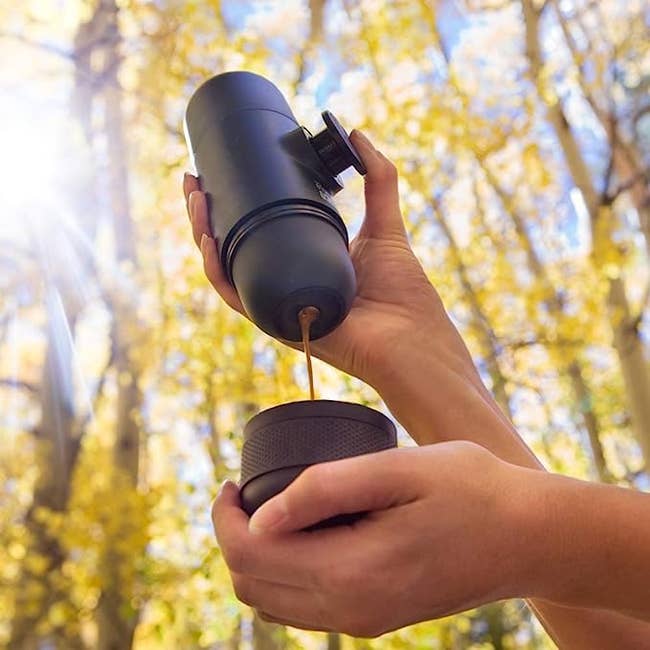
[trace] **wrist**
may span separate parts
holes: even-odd
[[[497,405],[481,381],[469,357],[447,350],[440,339],[436,346],[430,342],[419,345],[412,339],[400,349],[394,349],[371,366],[375,370],[366,380],[380,395],[393,415],[419,445],[455,440],[467,440],[481,445],[508,462],[535,469],[543,468]]]
[[[531,468],[511,465],[512,477],[505,497],[507,514],[504,518],[509,524],[509,530],[505,531],[511,541],[509,547],[515,558],[516,572],[516,580],[510,597],[527,598],[546,598],[551,581],[549,565],[559,559],[561,542],[555,534],[559,532],[555,523],[559,517],[555,511],[558,505],[556,499],[552,497],[554,475]]]
[[[404,325],[404,330],[399,336],[392,334],[388,339],[373,345],[364,380],[383,392],[390,392],[398,380],[408,385],[435,380],[439,372],[453,372],[477,388],[486,390],[482,382],[469,352],[461,336],[446,315],[433,314],[427,318],[423,316]]]
[[[570,606],[598,606],[596,602],[590,602],[592,595],[597,588],[596,582],[604,564],[599,557],[600,551],[609,545],[605,539],[607,526],[601,526],[599,521],[604,504],[597,495],[590,494],[591,490],[603,487],[555,474],[538,472],[522,469],[527,475],[522,477],[522,497],[518,505],[520,528],[525,534],[522,544],[528,561],[522,573],[522,596]]]

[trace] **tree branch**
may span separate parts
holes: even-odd
[[[72,61],[74,57],[70,51],[52,44],[40,41],[35,41],[28,38],[22,34],[11,32],[2,31],[0,34],[0,39],[14,40],[33,48],[42,50],[56,55],[67,60]]]
[[[0,386],[25,390],[35,395],[38,395],[39,391],[38,387],[28,382],[22,380],[11,378],[0,378]]]
[[[643,170],[638,172],[626,181],[622,183],[620,183],[616,189],[606,195],[606,202],[611,204],[619,195],[629,190],[640,181],[647,180],[650,175],[648,171]]]
[[[640,119],[644,117],[646,114],[650,113],[650,103],[640,108],[633,114],[632,118],[632,122],[635,128]]]
[[[553,339],[541,337],[533,339],[527,339],[507,341],[503,341],[503,346],[515,350],[538,345],[551,346],[584,346],[584,340],[578,339],[561,339],[563,338]]]

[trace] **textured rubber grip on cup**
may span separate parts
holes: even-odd
[[[396,445],[395,434],[371,424],[345,418],[327,417],[303,417],[295,419],[280,421],[259,430],[244,443],[242,456],[241,481],[245,483],[254,477],[276,469],[301,465],[310,465],[322,462],[341,459],[391,448]]]

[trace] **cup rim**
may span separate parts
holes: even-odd
[[[248,440],[258,431],[272,424],[276,424],[283,421],[304,418],[312,418],[325,417],[360,421],[384,430],[389,433],[396,433],[395,425],[385,414],[371,407],[362,404],[337,400],[321,399],[314,400],[304,400],[284,403],[271,407],[259,412],[248,421],[243,429],[244,441]]]

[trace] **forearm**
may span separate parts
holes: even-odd
[[[571,606],[612,610],[650,622],[650,513],[650,495],[618,487],[595,484],[558,475],[522,470],[521,513],[534,561],[528,594]]]
[[[532,575],[531,585],[525,592],[538,595],[528,602],[561,648],[606,650],[610,648],[650,648],[650,602],[647,597],[650,578],[650,559],[646,552],[650,545],[650,496],[620,488],[598,485],[554,475],[530,472],[523,482],[530,497],[522,495],[521,504],[528,502],[521,518],[533,521],[520,527],[530,531],[530,538],[521,541],[533,551],[534,564],[539,572]]]
[[[440,367],[439,360],[422,352],[402,366],[405,370],[377,366],[379,372],[369,381],[382,397],[393,414],[419,445],[458,439],[465,439],[482,445],[504,460],[526,468],[542,470],[542,465],[488,395],[487,389],[472,376],[473,368],[459,369],[447,376]],[[545,599],[534,599],[528,601],[549,634],[561,648],[576,650],[608,650],[614,647],[650,648],[650,624],[613,612],[585,609],[556,604]]]

